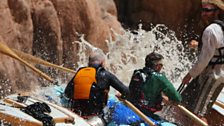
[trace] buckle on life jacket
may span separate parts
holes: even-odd
[[[214,65],[212,66],[214,68],[214,67],[216,64],[224,64],[224,54],[222,52],[224,52],[224,47],[218,48],[218,52],[220,53],[218,55],[214,55],[210,62],[209,62],[209,65]],[[216,60],[215,59],[216,59]],[[215,60],[215,61],[214,60]]]

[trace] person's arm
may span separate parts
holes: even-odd
[[[216,48],[217,48],[217,40],[214,33],[215,27],[213,23],[212,25],[208,26],[203,33],[202,38],[202,43],[203,43],[201,51],[199,55],[198,60],[189,72],[189,75],[193,78],[197,77],[206,67],[209,63],[213,56],[214,56]]]
[[[74,93],[73,95],[74,91],[74,82],[73,84],[74,80],[75,75],[69,82],[66,87],[64,91],[65,96],[69,98],[73,98],[73,97]]]
[[[128,87],[123,84],[116,76],[109,72],[108,71],[109,82],[112,87],[120,92],[124,97],[128,97],[129,95],[129,91]]]
[[[143,79],[142,79],[140,71],[135,70],[133,73],[131,80],[129,84],[130,98],[130,99],[135,101],[139,101],[140,97],[141,99],[142,92],[142,88],[141,88],[143,81]]]
[[[203,33],[202,37],[202,41],[203,45],[197,61],[190,70],[189,73],[186,74],[182,81],[183,84],[188,84],[192,78],[194,78],[198,76],[206,67],[209,63],[213,56],[214,56],[216,48],[218,47],[218,43],[216,34],[219,32],[222,32],[218,25],[218,27],[217,28],[217,24],[213,24],[209,26],[208,26]]]
[[[169,99],[175,102],[180,103],[182,99],[181,95],[177,92],[173,85],[165,76],[166,75],[163,75],[159,77],[159,78],[161,85],[160,84],[163,93],[167,96],[168,96]]]

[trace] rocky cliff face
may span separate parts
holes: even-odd
[[[147,0],[115,0],[118,10],[118,16],[120,21],[124,23],[127,27],[136,29],[137,28],[139,23],[142,23],[144,29],[148,30],[150,29],[152,25],[159,24],[164,24],[170,29],[176,32],[176,34],[179,39],[183,41],[195,38],[195,33],[200,34],[203,27],[199,27],[200,13],[201,4],[201,0]]]
[[[77,57],[76,53],[79,46],[73,42],[79,40],[78,34],[85,34],[85,39],[92,43],[94,45],[101,48],[105,51],[107,50],[105,40],[108,39],[112,27],[115,31],[120,32],[121,26],[117,19],[117,13],[115,5],[112,0],[107,0],[103,2],[103,0],[27,0],[0,0],[0,41],[11,48],[20,50],[27,53],[37,56],[45,60],[58,64],[65,64],[65,66],[70,67],[76,62]],[[0,53],[0,56],[0,96],[6,95],[22,89],[22,90],[29,91],[39,83],[39,76],[37,75],[18,61]]]

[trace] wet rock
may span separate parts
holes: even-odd
[[[109,38],[111,34],[111,28],[118,32],[123,28],[117,20],[117,14],[115,5],[112,0],[102,2],[95,0],[0,0],[0,32],[1,42],[7,45],[11,48],[19,50],[36,56],[53,63],[58,64],[63,64],[67,67],[72,68],[77,61],[77,56],[78,44],[74,42],[79,40],[80,34],[85,34],[85,39],[106,52],[107,48],[105,40]],[[12,87],[12,92],[22,89],[25,90],[31,90],[36,87],[32,85],[47,85],[37,74],[16,60],[2,54],[0,54],[1,59],[0,62],[0,80],[9,80],[9,86]],[[50,73],[52,70],[45,67],[38,66],[42,71]],[[53,77],[57,77],[57,73],[55,71]],[[2,82],[1,85],[5,85]]]
[[[200,18],[200,16],[201,0],[168,0],[140,0],[142,1],[136,0],[115,0],[115,2],[118,8],[118,16],[120,21],[126,25],[126,26],[131,27],[134,29],[138,28],[139,23],[143,23],[143,28],[147,30],[150,30],[153,25],[160,24],[164,24],[170,29],[176,32],[177,37],[182,40],[188,40],[196,36],[193,34],[196,33],[200,34],[202,29],[199,28],[198,25]]]

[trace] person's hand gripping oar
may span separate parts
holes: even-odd
[[[31,69],[35,72],[42,76],[43,77],[47,80],[51,82],[54,82],[54,80],[44,73],[42,72],[38,69],[34,67],[30,64],[24,60],[22,59],[17,55],[7,46],[1,42],[0,43],[0,52],[13,58],[21,62]]]
[[[149,125],[152,126],[156,126],[154,122],[152,121],[144,114],[130,102],[124,98],[122,98],[122,95],[118,94],[115,96],[128,107],[132,110],[144,121]]]

